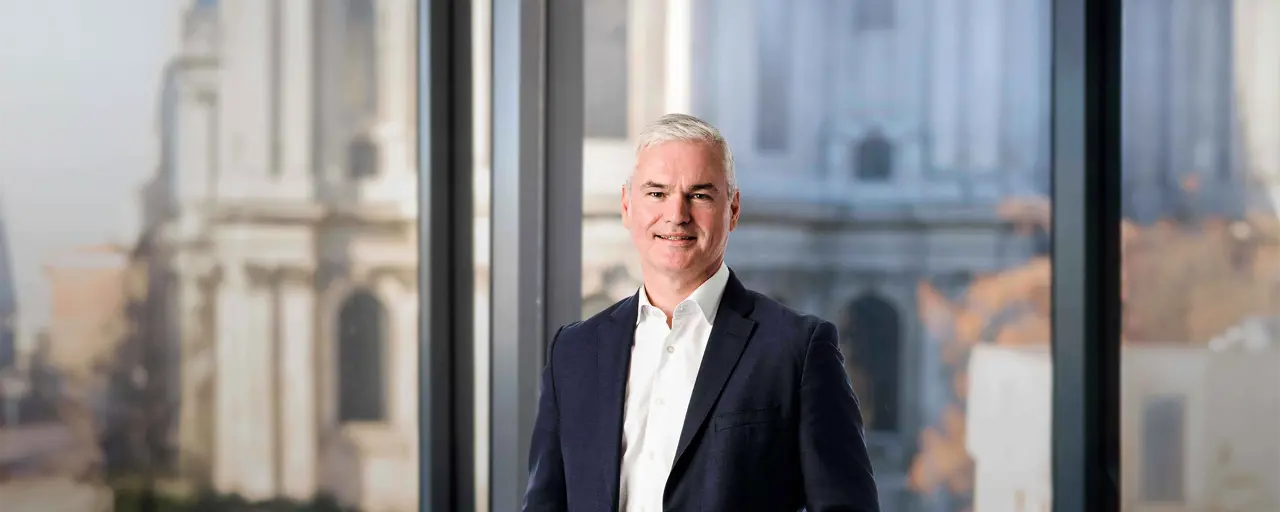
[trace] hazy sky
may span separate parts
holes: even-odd
[[[0,0],[0,212],[7,221],[18,289],[24,339],[31,335],[31,328],[47,321],[49,300],[41,263],[50,253],[75,245],[130,241],[137,228],[137,189],[157,165],[156,106],[162,68],[177,46],[180,13],[188,2],[184,0]]]

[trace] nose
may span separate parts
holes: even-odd
[[[667,223],[677,225],[684,225],[690,221],[689,212],[689,203],[687,198],[677,196],[666,202],[665,207],[664,216]]]

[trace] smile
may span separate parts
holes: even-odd
[[[663,235],[655,235],[656,238],[672,241],[691,241],[697,238],[692,236],[676,235],[665,236]]]

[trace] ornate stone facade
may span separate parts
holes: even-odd
[[[162,164],[144,196],[152,278],[161,284],[151,289],[164,300],[151,301],[150,320],[177,351],[180,370],[175,376],[177,474],[194,484],[256,500],[284,497],[306,501],[324,493],[369,512],[417,510],[417,298],[415,64],[415,2],[408,0],[199,0],[185,14],[183,48],[167,69],[161,103]]]

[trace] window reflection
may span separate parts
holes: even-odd
[[[627,28],[642,43],[625,47],[629,70],[645,70],[649,87],[614,90],[628,104],[629,126],[643,125],[666,112],[688,112],[716,124],[733,148],[742,195],[742,219],[730,239],[726,261],[747,286],[837,323],[850,379],[861,400],[884,511],[1010,510],[1018,498],[1028,511],[1048,505],[1047,460],[1004,458],[1010,447],[1034,453],[1049,439],[1050,424],[1010,422],[1020,409],[969,409],[974,400],[989,401],[1011,379],[1030,409],[1049,403],[1049,262],[1043,246],[1049,229],[1049,2],[857,0],[836,2],[707,0],[658,2],[587,0],[587,14],[607,9],[628,13]],[[633,164],[632,138],[589,135],[584,140],[583,282],[584,318],[637,291],[641,277],[619,214],[618,192]],[[1040,350],[1028,359],[973,371],[973,352],[987,346],[1001,350]],[[585,61],[589,88],[611,68]],[[587,19],[586,48],[607,44]],[[628,279],[610,281],[605,274],[624,267]],[[1009,474],[1033,475],[1007,486]],[[588,103],[586,120],[601,115]],[[973,436],[1000,442],[969,444]]]

